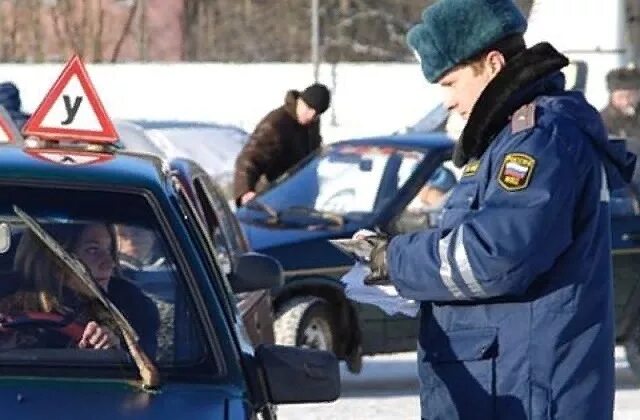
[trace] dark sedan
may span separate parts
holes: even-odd
[[[403,233],[435,226],[439,218],[440,206],[459,176],[458,170],[449,162],[454,143],[442,133],[413,133],[409,134],[334,143],[292,170],[255,200],[237,212],[253,249],[277,258],[285,268],[286,285],[274,292],[275,326],[276,342],[332,350],[355,372],[359,371],[361,355],[416,350],[417,320],[400,315],[388,316],[373,306],[358,304],[348,301],[338,280],[354,262],[329,244],[328,239],[351,237],[358,229],[378,227],[392,234]],[[616,295],[617,340],[626,344],[630,362],[636,372],[640,372],[640,323],[636,322],[640,306],[640,260],[637,255],[640,251],[640,203],[633,189],[612,193],[612,232]]]

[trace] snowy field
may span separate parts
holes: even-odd
[[[145,64],[128,63],[124,64],[87,64],[88,72],[109,115],[114,119],[160,119],[204,121],[236,125],[249,132],[267,112],[284,103],[284,96],[288,89],[302,89],[313,82],[313,67],[309,64],[271,63],[243,64],[204,63],[151,63]],[[319,81],[325,83],[333,92],[332,106],[322,118],[323,134],[328,142],[346,138],[390,133],[415,122],[442,100],[439,90],[427,84],[417,64],[358,64],[344,63],[333,67],[327,64],[321,65]],[[0,64],[0,80],[13,80],[21,91],[24,109],[29,112],[34,111],[63,68],[64,64]]]
[[[302,89],[312,83],[313,67],[309,64],[273,63],[239,64],[207,63],[125,63],[121,64],[88,64],[88,72],[111,119],[192,120],[236,125],[251,133],[259,119],[268,112],[283,103],[286,91],[293,88]],[[333,92],[332,106],[322,117],[322,132],[327,143],[344,139],[388,134],[413,124],[442,101],[440,89],[426,82],[417,63],[341,63],[336,65],[323,64],[320,68],[319,81],[326,84]],[[13,80],[20,89],[24,111],[33,112],[63,68],[64,64],[0,64],[1,80]],[[597,108],[603,106],[606,99],[601,92],[604,87],[604,79],[597,79],[589,98]]]
[[[342,368],[342,397],[335,402],[327,404],[311,404],[283,406],[279,408],[279,420],[332,420],[336,419],[347,420],[365,419],[378,420],[400,420],[419,419],[418,385],[415,370],[415,353],[401,353],[393,355],[384,355],[365,358],[363,370],[360,375],[352,375]],[[622,348],[616,348],[616,401],[615,420],[640,420],[640,389],[629,368]]]

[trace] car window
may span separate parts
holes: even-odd
[[[459,177],[459,170],[457,170],[451,161],[446,161],[438,167],[423,186],[419,190],[396,219],[393,224],[393,231],[399,233],[406,233],[436,226],[440,215],[441,209],[453,188],[458,183]]]
[[[219,261],[214,262],[213,256],[217,256],[215,245],[200,214],[197,212],[195,204],[186,192],[184,188],[176,176],[173,179],[179,193],[180,203],[183,210],[187,218],[194,222],[187,224],[192,236],[197,242],[197,250],[205,263],[205,267],[209,272],[212,279],[217,279],[220,285],[225,291],[222,302],[225,306],[228,315],[235,320],[237,313],[237,302],[233,293],[227,274]]]
[[[194,160],[210,174],[215,175],[233,170],[236,157],[246,142],[248,135],[243,131],[234,127],[228,127],[222,126],[218,127],[200,126],[196,125],[191,127],[171,127],[155,128],[146,130],[147,134],[158,148],[169,158],[178,157],[184,157]]]
[[[215,184],[211,177],[207,176],[200,178],[202,184],[210,199],[213,209],[222,221],[221,228],[230,247],[235,255],[245,253],[250,249],[243,232],[222,190]]]
[[[164,157],[163,152],[148,138],[143,129],[136,125],[125,121],[117,121],[115,124],[119,139],[119,143],[128,151],[148,154],[161,157]]]
[[[613,218],[618,218],[630,216],[636,216],[640,214],[640,205],[638,199],[638,195],[633,185],[628,185],[630,186],[615,190],[610,192],[610,205],[611,213]]]
[[[185,276],[167,237],[169,233],[154,210],[155,206],[142,194],[55,188],[1,186],[0,191],[0,223],[8,233],[9,246],[0,253],[0,334],[1,363],[22,359],[27,353],[31,363],[86,363],[88,348],[80,347],[78,334],[83,334],[89,323],[94,322],[111,333],[110,349],[92,350],[91,363],[112,363],[126,359],[125,346],[113,315],[88,290],[79,279],[17,213],[16,206],[30,216],[64,252],[74,257],[89,273],[132,326],[144,351],[161,367],[181,366],[200,363],[205,354],[204,340],[185,283]]]
[[[389,203],[424,158],[424,153],[392,147],[381,147],[369,145],[340,145],[328,149],[323,153],[317,156],[280,184],[263,194],[259,199],[269,206],[281,212],[280,217],[285,218],[289,209],[306,208],[321,212],[328,212],[354,218],[371,213]]]
[[[202,180],[200,177],[193,180],[196,196],[202,208],[208,231],[214,245],[218,262],[223,270],[227,275],[231,273],[233,262],[237,253],[233,243],[231,242],[232,236],[227,231],[230,222],[223,212],[217,211],[214,205],[214,201],[211,196],[206,190]]]

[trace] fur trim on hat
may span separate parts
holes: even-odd
[[[527,27],[527,20],[511,0],[441,0],[423,10],[422,22],[412,28],[407,35],[407,41],[418,57],[425,77],[429,82],[434,83],[455,66],[474,57],[497,42],[509,36],[524,33]]]

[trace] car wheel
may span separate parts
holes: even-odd
[[[636,322],[632,327],[624,343],[625,348],[628,362],[633,373],[638,381],[640,381],[640,322]]]
[[[324,299],[308,296],[294,298],[285,302],[275,318],[274,327],[276,344],[287,345],[313,349],[333,351],[334,347],[334,330],[330,306]]]

